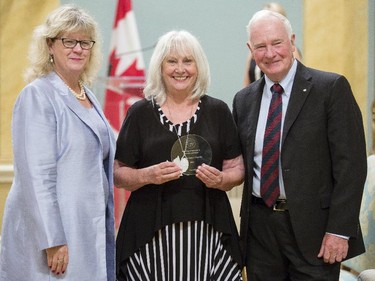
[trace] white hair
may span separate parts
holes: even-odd
[[[210,73],[208,61],[202,47],[196,37],[187,31],[183,30],[179,31],[174,30],[167,33],[160,37],[150,60],[150,61],[146,84],[144,91],[145,98],[149,100],[155,99],[158,104],[161,105],[166,101],[166,91],[162,76],[162,64],[165,58],[172,52],[176,52],[180,55],[191,55],[196,63],[198,74],[193,90],[193,93],[190,99],[195,99],[206,94],[210,81]]]
[[[288,19],[280,13],[269,10],[261,10],[257,12],[256,12],[250,20],[246,28],[248,35],[249,42],[251,43],[251,32],[254,25],[257,21],[265,19],[274,19],[282,22],[287,33],[289,38],[291,38],[293,33],[291,25]]]

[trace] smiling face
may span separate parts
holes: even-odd
[[[167,94],[178,94],[187,96],[192,94],[193,89],[197,78],[198,72],[195,60],[194,60],[193,56],[187,53],[183,54],[178,53],[173,51],[163,60],[162,67],[162,75],[163,79],[166,89]]]
[[[91,50],[83,50],[78,42],[73,48],[68,48],[64,46],[62,40],[58,39],[50,41],[49,45],[50,51],[54,58],[54,67],[57,72],[61,75],[67,79],[70,77],[80,77],[89,61]],[[60,38],[66,38],[78,40],[92,40],[88,36],[82,33],[76,32],[71,33],[64,33],[57,37]]]
[[[254,23],[251,30],[251,42],[247,44],[251,51],[253,57],[259,67],[272,81],[277,82],[281,81],[286,76],[294,61],[293,54],[295,50],[294,40],[295,38],[294,33],[290,38],[284,25],[280,20],[273,18],[263,18]]]

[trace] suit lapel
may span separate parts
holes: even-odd
[[[99,140],[101,140],[97,128],[89,116],[89,113],[87,112],[87,108],[83,107],[69,91],[67,87],[61,79],[56,73],[52,72],[50,75],[50,81],[57,92],[59,92],[60,96],[69,109],[83,122],[96,134]],[[95,98],[91,92],[85,86],[86,93],[88,97],[92,103],[95,108],[99,108]]]
[[[311,75],[308,73],[307,68],[300,63],[298,63],[298,66],[294,80],[290,98],[284,122],[283,132],[282,137],[282,145],[287,136],[291,127],[295,121],[299,114],[310,92],[312,86],[311,79]]]
[[[254,82],[253,89],[250,94],[246,95],[246,99],[244,102],[247,104],[243,108],[248,111],[246,123],[247,133],[247,144],[246,144],[250,151],[254,151],[255,140],[260,108],[265,80],[263,76],[262,78]],[[251,159],[248,156],[248,161],[252,162],[247,164],[252,166],[253,159]]]
[[[92,94],[91,90],[86,87],[85,86],[86,94],[87,94],[95,109],[100,116],[103,121],[106,125],[107,130],[110,138],[110,142],[113,143],[115,142],[115,138],[113,132],[113,130],[111,126],[105,116],[103,112],[102,108],[100,104],[93,93]],[[113,154],[114,152],[113,150],[111,146],[110,153]],[[98,139],[101,141],[101,138]],[[98,134],[98,132],[95,133]]]

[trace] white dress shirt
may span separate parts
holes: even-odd
[[[271,81],[265,74],[265,85],[263,91],[257,127],[255,143],[254,160],[253,192],[253,195],[257,197],[261,197],[260,192],[260,181],[262,158],[262,153],[264,136],[267,119],[268,111],[272,96],[271,87],[275,82]],[[278,82],[282,87],[284,91],[282,95],[282,110],[281,133],[281,139],[282,136],[284,121],[290,97],[294,79],[297,67],[297,62],[295,59],[293,65],[284,79]],[[281,199],[286,199],[285,190],[282,175],[281,162],[279,162],[279,174],[280,196]],[[280,150],[282,145],[280,140]],[[280,153],[280,160],[281,158],[281,151]]]

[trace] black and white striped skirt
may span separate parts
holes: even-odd
[[[120,273],[118,277],[118,281],[130,280],[141,281],[189,281],[194,280],[198,281],[209,280],[213,280],[218,281],[223,280],[242,280],[240,268],[225,249],[221,241],[222,234],[214,230],[212,226],[202,221],[190,221],[170,225],[158,231],[150,243],[148,243],[131,256],[126,262],[121,265]]]

